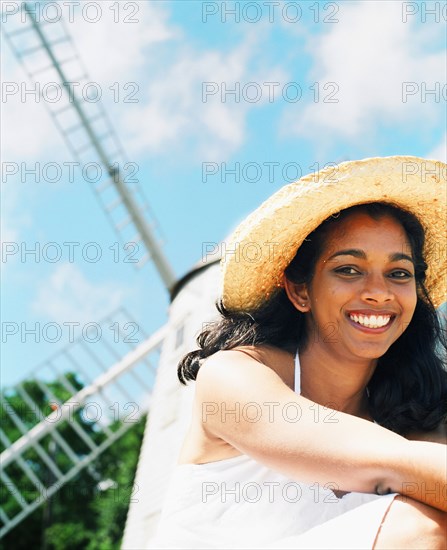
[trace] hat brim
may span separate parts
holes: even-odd
[[[222,300],[225,308],[236,311],[254,311],[268,301],[281,285],[284,271],[293,258],[307,235],[317,228],[326,218],[351,206],[372,202],[386,202],[410,212],[416,216],[425,230],[424,256],[428,266],[425,285],[436,308],[446,300],[447,270],[446,249],[447,227],[447,165],[438,161],[409,156],[392,156],[345,162],[304,177],[296,182],[286,185],[268,199],[239,225],[228,241],[222,257]]]

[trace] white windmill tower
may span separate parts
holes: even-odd
[[[74,157],[82,163],[95,161],[103,167],[104,177],[91,186],[112,225],[123,242],[140,243],[145,253],[136,264],[139,269],[151,258],[172,300],[167,322],[141,344],[118,356],[110,352],[111,346],[101,354],[95,354],[81,341],[84,357],[81,361],[70,346],[44,365],[60,378],[70,397],[64,402],[59,401],[44,380],[35,379],[40,389],[54,405],[54,412],[45,418],[21,383],[15,388],[37,418],[33,426],[25,425],[15,411],[5,402],[2,408],[22,435],[15,441],[9,441],[5,433],[0,430],[0,438],[5,449],[2,453],[2,481],[17,502],[17,511],[10,515],[0,508],[1,536],[7,533],[82,469],[90,464],[132,424],[124,424],[116,431],[112,431],[106,421],[98,425],[104,434],[100,444],[92,440],[73,415],[93,398],[112,408],[118,391],[124,400],[129,399],[142,411],[150,409],[129,510],[122,548],[138,548],[144,545],[156,526],[166,486],[188,423],[191,409],[192,388],[182,386],[177,379],[176,366],[180,357],[194,346],[194,340],[204,321],[214,318],[218,275],[217,256],[201,261],[180,279],[176,278],[160,246],[148,205],[138,185],[131,189],[121,172],[128,160],[100,101],[88,106],[78,98],[74,89],[66,83],[88,81],[88,77],[62,19],[43,25],[39,24],[36,12],[43,3],[21,2],[3,18],[2,32],[33,82],[59,82],[65,94],[55,109],[53,104],[47,105],[54,121]],[[51,473],[51,480],[45,484],[34,474],[27,461],[28,452],[33,452]],[[34,496],[24,495],[7,472],[14,467],[20,468],[35,491]],[[67,422],[87,449],[81,459],[63,437]],[[79,392],[63,374],[66,363],[82,376],[86,386]],[[140,390],[140,398],[130,397],[123,379],[129,375]],[[54,454],[55,448],[70,461],[70,468],[62,470]],[[98,368],[95,378],[85,372],[85,356]],[[121,311],[128,323],[131,316]],[[158,365],[153,377],[154,359]]]

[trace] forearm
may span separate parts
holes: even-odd
[[[391,473],[389,488],[392,492],[396,492],[441,510],[447,512],[447,446],[435,443],[418,441],[408,441],[408,448],[404,457],[400,460],[395,471]],[[385,487],[383,492],[387,492]]]
[[[331,425],[314,423],[312,432],[313,436],[308,439],[303,428],[301,438],[288,437],[283,440],[282,451],[289,449],[281,464],[271,462],[271,466],[298,480],[325,483],[332,481],[343,491],[374,492],[378,494],[398,493],[443,511],[447,513],[447,446],[437,443],[408,440],[381,427],[360,419],[339,412],[338,423]],[[295,457],[290,442],[299,440],[298,461]],[[259,460],[269,463],[274,454],[271,449],[269,459],[265,456]]]

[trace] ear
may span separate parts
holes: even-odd
[[[298,310],[303,313],[310,312],[310,303],[306,283],[295,283],[290,281],[285,275],[283,281],[286,293],[289,299],[295,307]]]

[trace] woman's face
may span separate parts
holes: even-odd
[[[306,316],[309,339],[332,348],[342,355],[373,359],[381,357],[401,335],[411,321],[417,301],[414,265],[411,256],[411,248],[403,227],[393,217],[385,216],[376,221],[364,213],[358,212],[333,225],[326,239],[322,252],[316,264],[314,276],[307,290],[307,304],[310,308]]]

